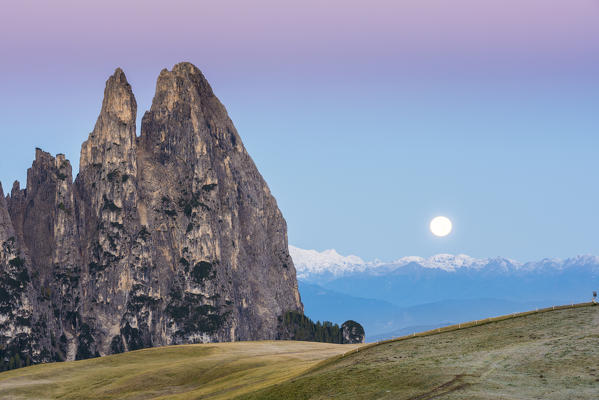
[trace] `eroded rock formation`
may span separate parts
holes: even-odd
[[[54,156],[37,149],[35,161],[28,171],[26,190],[17,181],[8,197],[0,189],[0,361],[6,369],[10,365],[85,358],[153,346],[185,343],[242,340],[273,339],[277,337],[277,317],[288,311],[302,311],[293,262],[288,252],[286,223],[270,191],[244,147],[236,129],[202,73],[192,64],[182,63],[160,73],[151,109],[143,117],[140,137],[136,137],[137,102],[122,70],[117,69],[107,82],[101,111],[92,133],[82,146],[79,173],[73,183],[71,164],[62,155]]]

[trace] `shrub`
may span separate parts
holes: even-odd
[[[112,200],[109,200],[105,194],[103,198],[104,202],[103,209],[107,209],[114,212],[115,211],[121,211],[122,209],[115,204]]]
[[[113,182],[119,175],[120,174],[118,170],[114,170],[107,174],[107,178],[109,182]]]
[[[212,277],[216,274],[212,269],[212,264],[208,262],[204,261],[199,261],[194,267],[192,271],[192,277],[196,283],[201,283],[207,278]]]
[[[25,260],[19,257],[15,257],[15,258],[10,260],[9,263],[10,265],[14,267],[19,268],[23,267],[25,264]]]

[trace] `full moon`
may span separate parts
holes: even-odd
[[[448,235],[452,230],[452,223],[449,218],[442,216],[437,216],[431,220],[430,225],[430,230],[435,236],[439,237],[443,237]]]

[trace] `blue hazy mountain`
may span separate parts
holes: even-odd
[[[589,301],[594,290],[599,290],[599,257],[589,256],[580,256],[565,260],[547,259],[536,262],[522,263],[505,258],[477,259],[463,255],[456,256],[443,254],[426,259],[415,257],[406,257],[390,263],[377,262],[366,262],[355,256],[341,256],[333,250],[322,252],[298,249],[291,246],[290,251],[297,269],[301,295],[306,314],[315,319],[342,322],[348,319],[355,319],[364,325],[368,340],[400,335],[407,330],[422,330],[449,324],[559,304]]]
[[[520,302],[499,299],[486,298],[472,299],[449,299],[408,307],[401,307],[383,300],[353,296],[327,289],[317,285],[299,281],[299,287],[306,315],[315,320],[331,320],[337,324],[349,319],[357,320],[364,326],[366,333],[366,340],[370,341],[394,337],[451,324],[485,318],[491,316],[501,315],[549,306],[560,302],[555,300]]]
[[[592,291],[599,289],[599,280],[595,272],[583,267],[573,267],[566,270],[537,270],[526,272],[512,272],[485,270],[467,270],[454,272],[425,268],[414,264],[382,275],[359,274],[346,276],[320,283],[324,287],[341,293],[354,294],[369,298],[384,300],[400,306],[410,306],[445,299],[464,299],[495,298],[521,302],[527,302],[548,299],[553,299],[565,302],[576,302],[589,301]]]

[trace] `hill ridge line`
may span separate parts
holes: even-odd
[[[302,374],[294,379],[307,375],[320,369],[336,361],[365,350],[386,344],[407,340],[415,338],[431,336],[444,333],[481,326],[491,323],[532,315],[561,310],[595,306],[599,306],[599,303],[593,302],[586,302],[582,303],[574,303],[566,305],[555,306],[498,316],[451,325],[421,332],[415,332],[412,334],[367,344],[358,348],[322,361],[309,369]]]

